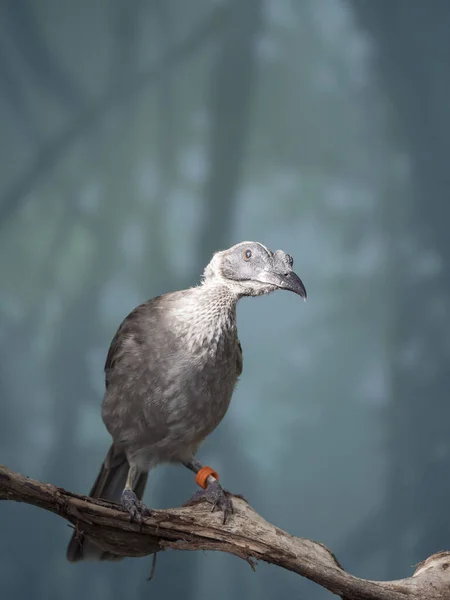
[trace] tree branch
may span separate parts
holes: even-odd
[[[342,568],[331,551],[320,543],[292,536],[264,520],[242,499],[234,497],[235,513],[226,525],[222,525],[220,517],[202,505],[155,511],[155,515],[146,519],[142,526],[129,521],[128,515],[116,504],[75,494],[50,484],[45,484],[16,473],[0,464],[0,499],[27,503],[60,515],[106,550],[128,557],[143,556],[169,548],[181,550],[218,550],[230,553],[244,559],[254,568],[255,561],[262,560],[302,575],[347,600],[444,600],[449,598],[450,588],[450,552],[441,552],[432,556],[418,566],[413,577],[396,581],[378,582],[353,577]]]

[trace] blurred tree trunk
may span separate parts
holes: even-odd
[[[98,404],[97,395],[92,388],[89,366],[91,351],[96,348],[103,337],[101,294],[116,272],[122,253],[122,236],[129,211],[129,200],[132,195],[131,175],[134,164],[134,157],[131,151],[134,132],[132,113],[129,109],[128,103],[124,102],[122,109],[118,108],[116,118],[100,133],[87,142],[86,153],[94,165],[93,177],[100,182],[102,199],[98,208],[93,215],[86,217],[84,224],[90,232],[95,243],[94,253],[83,283],[79,285],[77,294],[70,299],[62,316],[49,365],[49,379],[52,383],[52,395],[54,400],[56,440],[47,467],[50,477],[72,482],[69,487],[81,490],[81,480],[77,484],[74,478],[83,472],[79,465],[85,465],[85,471],[94,480],[101,463],[93,463],[91,446],[78,443],[76,434],[87,404],[93,400]],[[124,5],[117,1],[113,7],[112,36],[115,41],[112,54],[110,80],[110,88],[126,86],[135,71],[137,63],[136,36],[140,0],[134,0]],[[127,579],[117,569],[107,575],[109,598],[123,598],[126,594]],[[71,597],[78,598],[88,593],[93,584],[93,578],[75,577],[70,592]],[[105,572],[98,569],[94,578],[105,583]],[[59,543],[54,543],[52,547],[59,553],[65,552]],[[43,578],[44,594],[52,586]],[[47,577],[53,577],[50,569]]]
[[[229,22],[221,33],[215,58],[212,65],[209,111],[210,130],[207,153],[210,161],[204,194],[204,213],[201,233],[197,242],[195,263],[202,268],[213,252],[233,243],[232,231],[236,214],[236,207],[250,129],[250,114],[255,84],[256,64],[256,41],[261,28],[261,0],[248,0],[245,4],[231,0]],[[168,596],[188,598],[195,598],[198,582],[202,580],[198,572],[199,555],[171,556],[170,561],[161,562],[158,577],[165,581],[165,589]],[[246,471],[245,488],[255,491],[256,487],[252,482],[252,467],[245,468],[244,441],[231,431],[234,425],[226,418],[215,435],[215,447],[220,449],[216,457],[230,474],[238,464],[240,471]],[[170,506],[180,501],[180,490],[186,490],[186,498],[194,491],[192,486],[175,483],[171,474],[164,479],[162,486],[162,497]],[[226,597],[242,596],[242,583],[236,575],[230,578],[228,570],[218,586]],[[200,273],[196,272],[186,277],[185,285],[191,285],[193,280],[198,280]],[[169,577],[175,567],[177,572],[177,578]]]
[[[390,415],[388,496],[386,510],[386,540],[389,544],[388,577],[400,574],[399,555],[413,563],[445,545],[450,527],[450,519],[447,508],[450,501],[450,486],[443,475],[447,471],[450,457],[450,404],[447,397],[450,384],[449,308],[450,304],[450,239],[448,234],[450,185],[450,170],[448,164],[450,153],[450,121],[448,115],[448,100],[450,96],[450,72],[448,66],[450,51],[450,36],[447,31],[450,20],[450,4],[444,0],[425,3],[420,0],[354,0],[352,4],[363,25],[375,40],[380,74],[393,108],[392,120],[409,157],[412,187],[411,204],[410,242],[406,248],[393,245],[403,256],[404,272],[398,274],[398,294],[395,300],[395,363],[392,370]],[[429,489],[440,490],[432,498]]]
[[[48,48],[33,4],[30,0],[7,0],[2,7],[4,12],[2,16],[6,19],[15,50],[19,54],[29,76],[35,86],[40,88],[48,95],[56,99],[64,109],[73,114],[79,111],[84,104],[84,100],[78,86],[59,63],[60,57]]]
[[[256,73],[256,46],[261,27],[261,0],[247,0],[246,4],[231,0],[231,16],[228,26],[221,34],[220,44],[211,74],[210,121],[210,134],[208,152],[210,163],[209,175],[205,187],[205,210],[204,225],[198,246],[198,254],[200,262],[217,250],[225,247],[232,241],[230,238],[234,223],[239,186],[244,169],[245,152],[250,131],[250,120]]]

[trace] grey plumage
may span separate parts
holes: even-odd
[[[179,462],[197,471],[192,462],[201,443],[218,425],[226,413],[238,378],[242,371],[242,352],[236,328],[236,303],[240,297],[266,294],[278,289],[292,290],[306,299],[306,291],[300,279],[292,270],[292,258],[281,251],[274,253],[257,242],[243,242],[225,251],[216,253],[205,270],[201,285],[187,290],[171,293],[152,299],[138,307],[126,317],[112,341],[105,365],[106,389],[102,407],[102,418],[114,441],[90,495],[119,502],[121,498],[126,506],[135,491],[137,498],[131,502],[130,514],[135,515],[143,508],[138,501],[142,496],[149,468],[165,462]],[[89,557],[115,558],[81,536],[74,535],[68,547],[67,558],[74,561]],[[122,494],[127,481],[128,497]]]
[[[113,444],[110,448],[94,484],[89,494],[92,498],[103,498],[115,502],[120,503],[123,490],[125,486],[129,468],[129,464],[124,452],[117,452],[118,448]],[[67,554],[68,558],[71,562],[75,562],[85,559],[116,560],[123,558],[106,551],[102,551],[99,547],[89,540],[84,538],[84,534],[80,531],[76,531],[73,535],[69,544]],[[141,498],[144,492],[148,474],[146,471],[139,474],[135,484],[135,492],[137,497]]]

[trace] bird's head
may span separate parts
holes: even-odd
[[[204,283],[217,282],[225,285],[238,296],[257,296],[270,293],[279,289],[291,291],[300,295],[305,301],[307,296],[305,287],[299,276],[293,270],[293,258],[281,250],[273,252],[258,242],[242,242],[226,250],[216,253],[204,271]]]

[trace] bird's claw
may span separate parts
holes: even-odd
[[[125,489],[122,494],[121,501],[123,506],[129,513],[130,517],[130,521],[137,521],[140,525],[145,517],[150,516],[151,512],[142,501],[139,500],[136,495],[133,491],[129,489]]]
[[[185,505],[186,506],[192,505],[198,502],[207,501],[212,505],[211,512],[214,512],[217,508],[223,512],[223,524],[225,524],[230,514],[231,516],[234,512],[232,501],[229,493],[222,488],[218,481],[213,482],[208,484],[206,489],[203,489],[196,492]]]

